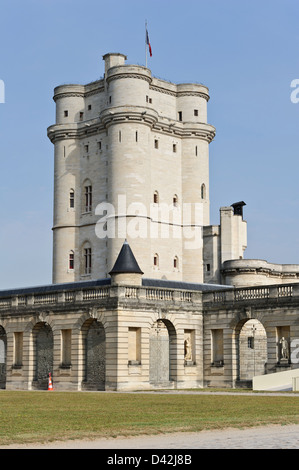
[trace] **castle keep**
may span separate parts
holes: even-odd
[[[215,135],[215,128],[208,123],[207,112],[209,89],[202,84],[175,84],[154,77],[147,67],[126,64],[127,57],[117,52],[104,55],[105,72],[103,78],[86,85],[62,85],[55,88],[56,122],[48,128],[48,136],[54,147],[53,280],[52,285],[0,291],[0,387],[8,389],[46,389],[50,372],[56,390],[144,390],[156,388],[185,388],[211,386],[233,387],[251,384],[253,377],[285,371],[295,373],[298,364],[296,340],[299,336],[299,265],[273,265],[264,260],[246,260],[243,255],[247,245],[247,227],[244,218],[245,201],[240,201],[221,208],[219,225],[210,225],[209,147]]]

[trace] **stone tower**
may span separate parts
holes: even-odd
[[[207,121],[208,88],[199,84],[176,84],[155,78],[147,67],[136,65],[127,65],[125,54],[110,53],[103,56],[105,67],[104,78],[86,85],[63,85],[55,88],[53,98],[56,104],[56,123],[48,128],[48,137],[54,145],[54,160],[53,283],[105,278],[112,268],[125,239],[129,242],[145,277],[197,282],[203,282],[203,265],[202,226],[209,226],[209,143],[214,139],[215,129]]]

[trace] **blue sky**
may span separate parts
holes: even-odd
[[[299,105],[291,102],[291,81],[299,77],[299,5],[297,0],[184,0],[112,0],[108,2],[99,0],[2,0],[0,20],[0,78],[5,84],[5,103],[0,103],[0,212],[1,216],[0,239],[0,289],[51,283],[52,252],[53,147],[47,137],[47,127],[55,122],[55,106],[52,99],[54,87],[64,83],[88,83],[101,77],[104,71],[103,55],[108,52],[120,52],[128,55],[128,63],[145,64],[144,28],[146,19],[154,57],[147,60],[153,75],[176,83],[199,82],[209,87],[211,97],[208,109],[208,120],[217,130],[216,138],[210,146],[210,177],[211,223],[219,224],[219,208],[240,200],[246,201],[245,218],[248,223],[248,246],[244,257],[263,259],[276,263],[299,263],[298,127]]]

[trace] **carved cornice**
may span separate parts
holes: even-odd
[[[64,92],[56,94],[53,97],[54,102],[55,102],[59,99],[66,98],[85,98],[96,94],[101,93],[105,91],[105,88],[102,86],[96,89],[84,92]]]
[[[101,121],[105,127],[109,127],[111,125],[115,123],[130,121],[131,122],[137,122],[146,124],[153,127],[158,120],[158,113],[151,109],[140,107],[127,107],[111,108],[103,111],[100,115]]]
[[[107,77],[107,83],[108,83],[114,80],[121,79],[139,79],[144,80],[149,83],[151,83],[152,80],[151,77],[145,75],[140,73],[141,74],[135,73],[119,73],[121,74],[116,74],[109,77]]]
[[[190,91],[176,91],[172,90],[162,87],[160,87],[156,85],[150,85],[150,90],[169,95],[178,98],[178,97],[191,96],[199,97],[204,98],[208,102],[210,98],[208,94],[202,92]]]
[[[75,98],[79,97],[80,98],[84,98],[85,94],[84,92],[63,92],[65,93],[60,93],[56,95],[53,96],[53,100],[56,102],[58,99],[65,98],[71,98],[75,97]]]

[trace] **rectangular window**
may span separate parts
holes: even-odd
[[[198,116],[198,110],[196,109],[194,109],[194,116]]]
[[[195,154],[197,157],[198,153],[198,148],[199,147],[195,146]]]
[[[15,332],[14,335],[14,366],[22,366],[23,352],[23,332]]]
[[[159,148],[159,141],[156,139],[155,138],[154,144],[154,148],[157,149]]]
[[[177,148],[176,144],[173,144],[173,152],[176,153],[177,149]]]
[[[92,186],[86,186],[85,189],[85,212],[91,212],[92,208]]]
[[[80,112],[79,116],[79,120],[82,121],[83,121],[83,119],[84,113],[82,112]]]
[[[89,145],[85,145],[84,148],[85,152],[88,153],[89,149]]]
[[[98,149],[101,150],[102,148],[102,143],[100,140],[98,143]]]
[[[90,105],[88,105],[88,110],[91,110],[92,108],[92,106]]]
[[[62,347],[61,350],[61,366],[64,367],[70,367],[71,363],[71,329],[62,329],[61,332]]]
[[[129,327],[128,332],[128,361],[130,365],[137,365],[141,363],[141,328],[137,328]]]
[[[138,131],[136,131],[135,136],[135,141],[138,142]]]
[[[70,191],[69,200],[69,206],[70,208],[74,208],[75,204],[74,203],[75,196],[74,191]]]
[[[65,110],[64,113],[64,117],[68,117],[68,110]]]
[[[212,347],[211,352],[212,356],[211,359],[212,365],[217,366],[222,366],[223,364],[223,329],[214,329],[216,330],[211,330],[212,340]]]
[[[74,268],[74,254],[72,251],[69,255],[69,270],[73,270]]]
[[[121,137],[121,131],[119,131],[119,143],[121,143],[121,139],[122,135]]]
[[[87,248],[85,249],[84,250],[84,254],[85,274],[90,274],[91,272],[92,263],[91,256],[91,248]]]
[[[255,337],[251,336],[247,338],[248,340],[248,348],[253,349],[254,349],[254,338]]]
[[[181,121],[182,121],[182,111],[179,111],[178,114],[178,120]]]

